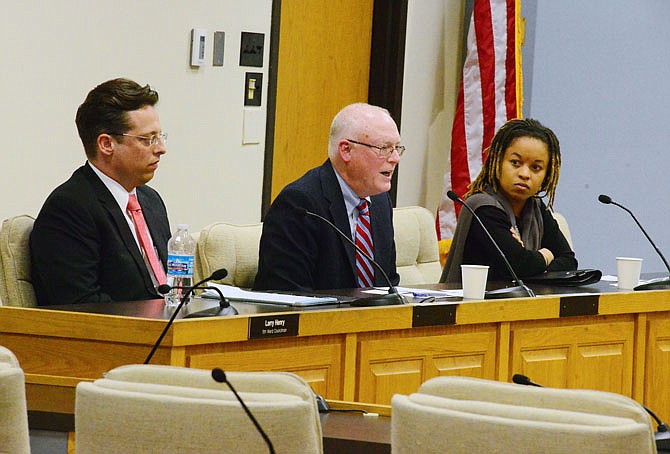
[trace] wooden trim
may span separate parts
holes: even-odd
[[[370,75],[368,99],[369,103],[387,108],[396,122],[399,128],[401,124],[405,47],[407,20],[408,0],[374,0],[370,69]],[[394,206],[396,205],[399,168],[394,172],[390,194]]]
[[[272,4],[269,59],[266,122],[265,151],[264,157],[263,184],[261,206],[261,220],[263,219],[271,203],[273,161],[274,155],[274,144],[276,109],[277,83],[280,36],[281,10],[281,0],[273,0]]]

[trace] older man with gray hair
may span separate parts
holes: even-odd
[[[280,290],[307,291],[311,290],[382,286],[388,285],[379,271],[349,243],[324,222],[304,215],[305,211],[313,212],[329,220],[345,233],[381,265],[395,286],[400,281],[395,266],[396,253],[393,235],[392,206],[389,194],[393,173],[404,151],[396,123],[386,109],[363,103],[356,103],[345,107],[335,117],[331,126],[328,150],[328,160],[322,165],[309,171],[299,179],[285,187],[274,201],[265,218],[261,240],[258,271],[254,286],[255,290]]]

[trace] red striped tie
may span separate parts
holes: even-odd
[[[166,283],[166,277],[164,269],[153,248],[149,237],[149,233],[139,202],[134,194],[130,194],[129,196],[127,208],[131,215],[133,220],[141,247],[150,265],[159,285]]]
[[[366,199],[362,199],[358,206],[359,213],[356,228],[355,243],[372,258],[374,258],[374,252],[370,227],[370,220],[369,205]],[[356,255],[357,281],[359,287],[364,288],[373,287],[374,283],[374,270],[370,261],[357,250]]]

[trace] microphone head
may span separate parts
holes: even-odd
[[[221,383],[225,383],[226,381],[226,375],[224,371],[222,369],[218,368],[214,368],[211,373],[212,377],[216,382]]]
[[[529,385],[532,383],[529,377],[526,376],[521,374],[514,374],[512,378],[512,381],[517,384],[524,385]]]
[[[602,194],[598,196],[598,200],[602,203],[604,204],[608,204],[612,203],[612,199],[609,196]]]
[[[163,295],[169,292],[172,288],[170,285],[166,284],[162,284],[157,287],[157,289],[158,293],[163,294]]]
[[[460,198],[456,192],[455,194],[455,192],[451,190],[447,192],[447,197],[453,201],[458,202],[460,202]]]
[[[207,280],[220,280],[225,278],[228,274],[227,268],[226,270],[224,267],[213,272],[209,279]]]

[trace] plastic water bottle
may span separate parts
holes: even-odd
[[[177,306],[181,301],[182,297],[193,283],[194,256],[196,247],[195,241],[189,233],[187,224],[179,224],[176,231],[168,242],[167,277],[167,284],[173,287],[185,287],[173,289],[165,295],[165,304],[168,306]],[[193,296],[191,292],[186,304],[192,300]]]

